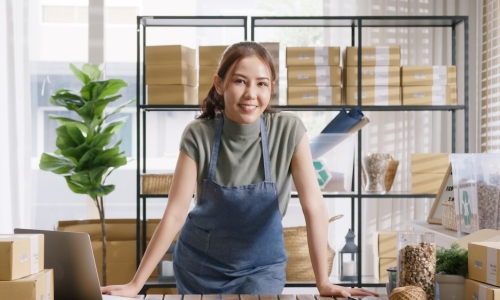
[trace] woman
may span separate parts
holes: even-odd
[[[202,106],[202,114],[185,129],[181,142],[180,151],[165,213],[153,236],[138,270],[132,281],[126,285],[102,287],[103,294],[135,296],[139,291],[171,243],[176,233],[180,230],[174,253],[174,270],[179,294],[281,294],[285,283],[285,269],[287,258],[284,246],[282,221],[289,199],[290,180],[292,175],[306,220],[310,253],[318,290],[321,295],[353,296],[377,295],[363,289],[350,289],[330,284],[327,272],[327,236],[328,218],[326,206],[317,183],[305,128],[299,118],[290,113],[274,113],[268,109],[276,78],[271,56],[263,46],[254,42],[241,42],[228,47],[222,57],[211,89]],[[195,207],[188,213],[194,183],[197,183],[197,202]]]

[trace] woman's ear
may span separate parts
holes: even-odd
[[[221,78],[216,74],[213,77],[213,83],[215,87],[217,94],[221,95],[222,97],[223,93],[223,82]]]

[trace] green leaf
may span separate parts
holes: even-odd
[[[80,130],[74,125],[69,124],[67,125],[62,125],[56,129],[57,136],[56,141],[56,145],[59,149],[63,150],[65,149],[78,147],[80,145],[85,142],[85,138],[82,134]]]
[[[87,190],[79,183],[72,180],[71,180],[70,176],[65,176],[66,181],[68,186],[72,192],[79,194],[87,194]]]
[[[81,186],[84,187],[88,187],[91,185],[91,181],[89,172],[90,171],[86,170],[71,175],[70,178],[73,182],[77,183]]]
[[[70,118],[53,115],[48,115],[49,119],[55,120],[59,122],[62,125],[72,124],[74,125],[83,132],[86,133],[88,132],[88,128],[83,122],[76,120]]]
[[[104,151],[102,150],[88,147],[88,151],[87,151],[80,157],[77,165],[75,169],[76,172],[79,172],[84,171],[99,165],[95,163],[95,159]]]
[[[125,117],[122,117],[124,118],[120,118],[106,124],[104,126],[101,131],[101,132],[110,133],[112,134],[118,132],[125,123],[125,121],[129,118]]]
[[[93,81],[98,80],[101,74],[101,71],[97,65],[89,63],[85,63],[83,66],[82,71],[84,73],[89,77],[91,81]]]
[[[75,165],[73,161],[64,157],[53,155],[47,153],[43,153],[40,160],[39,166],[41,170],[48,171],[52,172],[56,174],[67,174],[71,172],[75,167]]]
[[[113,134],[109,133],[101,133],[97,134],[90,140],[89,145],[94,148],[98,148],[101,149],[108,145],[110,143],[113,136]]]
[[[449,249],[443,248],[439,248],[436,252],[436,272],[443,272],[447,274],[454,275],[459,275],[467,278],[468,272],[468,253],[467,249],[461,248],[457,243],[453,243]]]
[[[68,148],[63,150],[61,150],[61,155],[74,161],[75,165],[77,165],[76,171],[80,171],[78,168],[79,162],[84,155],[89,151],[92,149],[86,144],[82,144],[77,147]]]
[[[117,93],[121,88],[126,87],[129,85],[124,81],[120,79],[111,79],[104,81],[104,84],[99,88],[97,99],[100,100],[104,99],[105,97],[113,95]]]
[[[88,75],[79,70],[77,67],[72,64],[70,64],[70,68],[73,72],[76,78],[82,82],[85,85],[89,83],[91,81]]]
[[[109,117],[118,113],[122,111],[121,110],[130,104],[136,101],[136,99],[134,98],[116,108],[115,110],[105,116],[104,119],[105,120]]]
[[[92,183],[94,184],[92,185],[101,185],[102,183],[103,176],[106,172],[108,168],[103,166],[101,166],[91,169],[89,175]]]
[[[100,82],[92,81],[94,82],[90,82],[82,87],[80,91],[80,93],[85,100],[90,101],[95,100],[95,93],[98,88],[102,83]]]
[[[66,89],[59,89],[55,94],[51,96],[49,100],[52,105],[64,107],[70,110],[75,110],[80,107],[82,107],[85,103],[85,99],[84,99],[80,96],[75,94],[71,91]]]

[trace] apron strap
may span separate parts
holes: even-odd
[[[217,125],[216,131],[212,148],[208,175],[208,179],[213,180],[215,179],[215,174],[218,155],[223,126],[224,118],[222,115]],[[264,164],[265,177],[265,181],[271,182],[270,154],[269,153],[268,140],[267,131],[264,119],[261,116],[260,121],[261,138],[262,146],[262,152]]]

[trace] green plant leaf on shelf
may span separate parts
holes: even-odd
[[[453,243],[450,248],[439,248],[436,252],[436,272],[442,272],[446,274],[453,275],[458,275],[462,276],[466,278],[468,275],[468,253],[467,249],[461,248],[457,243]]]

